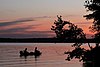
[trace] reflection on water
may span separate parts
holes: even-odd
[[[68,43],[64,45],[65,44],[56,44],[44,43],[46,44],[40,43],[39,44],[35,43],[37,44],[29,43],[24,44],[26,43],[7,43],[9,44],[5,43],[0,43],[0,67],[82,67],[82,63],[79,63],[79,62],[75,60],[69,61],[65,61],[66,57],[66,55],[64,55],[64,51],[71,49],[70,45]],[[33,51],[36,46],[38,47],[41,52],[42,50],[42,54],[39,58],[35,59],[34,56],[28,56],[26,60],[24,57],[20,57],[19,55],[19,51],[22,50],[27,47],[28,49],[28,51]]]

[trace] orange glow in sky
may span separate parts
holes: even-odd
[[[75,24],[82,28],[86,34],[93,34],[90,32],[89,31],[88,27],[92,25],[91,21],[88,21],[82,16],[87,14],[86,10],[84,6],[84,1],[86,0],[73,0],[75,1],[71,0],[41,0],[43,1],[39,0],[0,0],[0,37],[22,37],[20,36],[25,37],[32,37],[30,36],[34,37],[36,35],[42,37],[42,36],[46,37],[51,36],[52,33],[50,33],[51,29],[51,27],[53,24],[56,19],[57,21],[57,15],[61,15],[63,20],[66,21],[70,21],[70,22]],[[41,34],[42,35],[39,35],[40,31],[42,31]],[[21,33],[21,35],[17,35],[17,33]],[[27,34],[22,36],[22,34],[25,34],[25,33]],[[8,35],[5,35],[3,34],[7,34],[8,32]],[[13,33],[15,34],[12,34]]]

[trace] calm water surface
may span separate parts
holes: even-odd
[[[64,60],[66,59],[66,55],[64,55],[64,52],[70,49],[73,49],[71,48],[69,43],[64,44],[62,43],[58,44],[57,42],[57,44],[51,43],[44,43],[46,44],[42,43],[0,43],[0,67],[82,67],[82,63],[77,60],[68,61]],[[33,51],[35,46],[39,47],[38,48],[42,53],[42,54],[38,59],[37,57],[37,61],[34,57],[35,56],[28,56],[26,60],[24,57],[20,57],[19,55],[19,51],[24,49],[27,48],[28,48],[28,51]]]

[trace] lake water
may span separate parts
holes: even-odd
[[[0,43],[0,67],[82,67],[82,63],[77,60],[73,59],[75,60],[69,61],[64,60],[66,59],[66,55],[63,53],[66,51],[73,48],[71,48],[71,43],[56,43],[58,44],[52,43]],[[21,50],[25,50],[23,49],[28,48],[28,51],[33,51],[34,49],[34,47],[38,47],[38,48],[42,53],[42,54],[38,59],[37,57],[37,61],[34,57],[35,56],[29,56],[25,59],[24,57],[20,57],[19,55],[19,51]]]

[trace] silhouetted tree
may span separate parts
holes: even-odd
[[[81,59],[79,60],[85,62],[85,66],[83,67],[100,67],[100,56],[99,51],[100,53],[100,48],[99,43],[97,43],[96,42],[95,47],[91,47],[89,44],[90,49],[87,50],[87,49],[79,47],[73,46],[76,48],[71,51],[66,52],[64,53],[68,54],[68,56],[66,60],[70,61],[71,59],[76,58]],[[100,38],[100,0],[86,0],[84,5],[87,10],[87,11],[91,11],[93,13],[83,16],[86,17],[87,20],[93,19],[93,25],[88,28],[92,29],[90,30],[95,33],[94,35],[94,39],[97,40],[99,40]],[[76,42],[75,45],[77,44]]]
[[[66,60],[70,61],[71,59],[76,58],[80,60],[78,61],[82,61],[86,64],[85,65],[84,67],[100,67],[100,61],[99,63],[100,59],[100,53],[99,55],[100,50],[100,47],[98,42],[97,44],[96,42],[95,47],[90,46],[89,42],[88,45],[90,49],[86,49],[81,47],[81,45],[84,43],[76,43],[71,46],[75,48],[71,51],[68,51],[64,53],[68,55]],[[56,35],[57,38],[72,39],[86,39],[85,34],[84,34],[82,29],[77,27],[77,26],[67,21],[63,21],[60,15],[60,17],[56,16],[58,17],[58,20],[54,22],[54,24],[51,29],[51,30],[55,31]],[[97,40],[99,40],[100,38],[100,0],[86,0],[84,4],[84,5],[87,10],[87,11],[91,11],[93,13],[83,16],[86,17],[87,20],[93,19],[93,25],[88,28],[92,29],[90,30],[95,33],[94,35],[94,39]],[[67,29],[63,29],[63,28],[67,23],[68,27]]]
[[[95,39],[100,39],[100,0],[86,0],[84,6],[85,4],[85,9],[86,7],[87,11],[91,11],[93,13],[83,16],[86,17],[87,20],[93,19],[93,24],[90,28],[92,32],[95,32],[95,37],[94,35]]]
[[[84,6],[85,4],[85,9],[86,7],[87,11],[91,11],[93,13],[83,16],[86,17],[87,21],[88,20],[92,19],[93,20],[93,24],[94,25],[90,26],[91,31],[96,34],[94,34],[94,39],[96,40],[100,40],[100,0],[86,0]],[[96,43],[94,48],[91,50],[90,51],[92,55],[91,55],[93,59],[91,60],[94,64],[95,65],[91,67],[98,67],[96,66],[100,67],[100,61],[99,63],[100,59],[100,56],[99,51],[100,53],[100,48],[99,43]]]
[[[51,30],[55,31],[56,35],[57,38],[70,39],[86,39],[85,35],[82,29],[77,27],[77,25],[75,25],[67,21],[63,21],[61,17],[62,16],[58,17],[57,15],[58,19],[57,21],[55,20],[54,24],[51,29]],[[66,60],[70,61],[71,59],[76,58],[80,59],[80,61],[84,61],[89,60],[91,59],[86,57],[88,57],[92,54],[89,54],[89,50],[87,50],[83,48],[81,48],[81,45],[84,43],[75,43],[71,46],[75,48],[71,51],[68,51],[64,53],[68,55]],[[67,29],[62,28],[66,25],[68,25],[67,28]],[[91,47],[88,43],[88,45],[91,50]]]
[[[58,20],[57,21],[55,20],[54,24],[51,29],[51,30],[55,31],[56,35],[56,38],[69,39],[85,39],[85,34],[84,34],[82,29],[77,27],[78,26],[71,23],[68,21],[63,21],[61,17],[63,16],[60,16],[60,18],[57,14]],[[67,26],[66,27],[66,25],[67,25]],[[64,29],[64,27],[65,27],[65,28]]]

